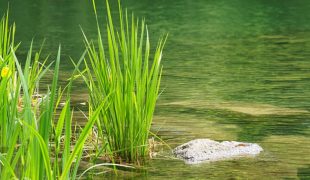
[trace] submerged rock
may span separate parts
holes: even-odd
[[[257,144],[251,143],[247,143],[232,141],[227,141],[219,142],[208,139],[197,139],[188,142],[175,148],[173,152],[177,157],[184,160],[188,164],[199,164],[197,163],[216,161],[230,159],[240,157],[250,156],[254,156],[260,153],[263,149]]]
[[[214,103],[201,100],[197,100],[193,101],[189,100],[191,101],[184,101],[167,103],[164,105],[173,105],[182,106],[190,108],[201,109],[215,109],[226,110],[234,112],[241,113],[253,116],[261,116],[274,115],[278,115],[282,116],[291,115],[308,114],[310,112],[307,110],[302,109],[290,108],[280,107],[268,104],[251,103],[239,102],[226,102]]]

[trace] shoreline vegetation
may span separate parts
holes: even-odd
[[[20,60],[16,56],[19,44],[15,45],[15,24],[9,24],[9,10],[2,18],[0,24],[0,141],[0,179],[73,179],[80,178],[90,171],[100,166],[116,171],[118,167],[131,169],[141,164],[149,155],[153,145],[149,139],[152,120],[159,89],[162,70],[161,60],[163,49],[167,36],[163,36],[159,41],[154,53],[154,57],[150,57],[151,51],[148,32],[145,22],[135,18],[133,14],[129,16],[127,10],[123,10],[118,0],[120,26],[115,26],[110,10],[109,2],[106,0],[107,12],[107,22],[105,26],[108,39],[103,39],[101,35],[102,30],[98,19],[96,4],[92,0],[97,24],[98,35],[95,41],[88,39],[82,29],[86,49],[78,62],[71,61],[75,67],[69,80],[65,87],[59,87],[58,81],[61,52],[61,45],[58,50],[56,60],[48,65],[48,57],[42,57],[41,53],[43,46],[38,52],[34,52],[31,42],[23,69],[20,64]],[[89,111],[88,116],[82,112],[88,120],[84,127],[72,126],[74,108],[70,105],[72,85],[77,78],[82,78],[88,88],[89,94]],[[52,81],[46,92],[39,92],[39,82],[54,66]],[[80,162],[88,160],[88,167],[80,170]],[[85,63],[85,69],[80,69],[81,63]],[[65,103],[60,102],[65,98]]]

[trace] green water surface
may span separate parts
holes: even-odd
[[[265,151],[255,158],[208,163],[193,166],[185,164],[181,161],[165,157],[158,157],[148,163],[144,173],[131,172],[120,174],[120,178],[164,179],[310,179],[310,173],[310,0],[155,0],[125,0],[123,5],[140,17],[145,17],[149,26],[152,43],[163,33],[170,33],[163,57],[164,70],[160,95],[154,119],[153,130],[157,133],[173,147],[196,138],[210,138],[216,140],[233,140],[259,143]],[[58,45],[62,44],[61,81],[63,85],[72,70],[68,55],[77,60],[84,50],[80,25],[89,37],[95,37],[96,29],[90,1],[82,0],[10,0],[11,19],[17,23],[17,41],[22,41],[18,56],[25,57],[31,38],[35,38],[35,48],[39,48],[40,42],[46,37],[45,53],[52,52],[52,58],[56,53]],[[75,86],[73,100],[75,106],[84,109],[80,103],[87,101],[87,91],[81,80]],[[5,12],[8,0],[0,0],[0,14]],[[102,16],[100,18],[104,20],[104,5],[98,1]],[[111,174],[106,175],[110,178],[116,178]],[[114,8],[116,3],[111,3]]]

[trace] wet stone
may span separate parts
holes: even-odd
[[[246,157],[254,156],[260,153],[263,149],[258,144],[232,141],[227,141],[219,142],[208,139],[197,139],[188,142],[175,148],[173,152],[176,157],[181,159],[185,161],[185,163],[190,164],[196,164],[204,162],[209,162],[223,160]]]

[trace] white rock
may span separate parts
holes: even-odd
[[[250,156],[254,156],[260,153],[263,149],[257,144],[232,141],[227,141],[219,142],[208,139],[197,139],[188,142],[175,148],[173,152],[177,157],[184,160],[188,164],[196,164],[204,162],[209,162],[214,161],[225,160],[240,157]]]

